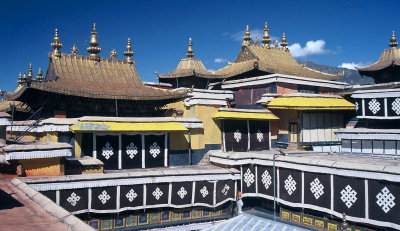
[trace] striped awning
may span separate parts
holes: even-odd
[[[271,113],[264,113],[248,112],[228,111],[219,111],[211,118],[218,119],[237,119],[256,120],[275,120],[280,119]]]
[[[282,96],[284,97],[279,97],[274,99],[266,105],[268,109],[283,109],[304,110],[355,110],[355,105],[346,100],[342,98],[336,97],[286,97]]]
[[[184,127],[181,123],[177,122],[79,122],[69,127],[72,132],[169,132],[188,131],[188,129]]]

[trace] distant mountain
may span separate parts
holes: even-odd
[[[357,85],[374,84],[374,80],[370,77],[363,76],[363,77],[359,74],[357,70],[354,70],[345,68],[328,66],[329,65],[317,64],[316,63],[309,61],[298,61],[298,63],[303,64],[310,68],[323,72],[333,74],[341,73],[344,69],[344,76],[338,80],[336,81],[345,82],[352,85]]]

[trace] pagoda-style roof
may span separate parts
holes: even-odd
[[[186,54],[187,58],[181,59],[181,60],[175,70],[165,74],[158,74],[158,78],[164,79],[167,78],[177,78],[195,76],[195,77],[206,78],[210,79],[211,78],[220,78],[220,79],[224,78],[224,76],[220,76],[213,73],[207,70],[200,59],[194,59],[193,56],[194,56],[192,48],[192,40],[190,39],[189,38],[188,53]]]
[[[185,97],[187,92],[181,91],[164,90],[146,86],[142,82],[136,71],[134,64],[130,64],[125,60],[121,60],[106,58],[99,58],[99,61],[91,60],[89,56],[62,54],[58,59],[50,53],[50,61],[46,76],[42,81],[34,81],[29,84],[25,84],[15,92],[6,94],[5,98],[9,100],[17,100],[23,93],[29,89],[33,89],[60,94],[90,98],[107,99],[140,100],[164,100]]]
[[[369,76],[374,78],[376,83],[390,82],[399,80],[398,74],[397,74],[400,70],[400,48],[397,48],[398,43],[397,43],[394,31],[393,30],[389,45],[391,48],[383,50],[379,59],[374,63],[368,66],[362,68],[358,68],[359,73],[362,75]]]
[[[258,38],[252,45],[251,40],[249,27],[247,26],[242,48],[234,62],[223,68],[214,72],[214,74],[223,75],[227,78],[229,78],[243,74],[252,71],[265,72],[262,74],[282,74],[326,80],[336,80],[343,76],[340,74],[329,74],[311,69],[299,64],[293,57],[287,47],[286,36],[283,32],[281,46],[280,48],[277,41],[275,41],[275,47],[270,46],[271,40],[268,33],[269,29],[265,22],[264,35],[262,41],[263,45],[258,45]]]
[[[234,62],[223,68],[216,71],[215,74],[219,75],[223,75],[228,78],[242,74],[250,71],[257,70],[264,72],[271,73],[291,75],[326,80],[336,80],[343,76],[340,74],[329,74],[312,69],[299,64],[293,57],[288,50],[286,50],[279,48],[266,47],[262,45],[250,44],[243,47]]]
[[[101,52],[97,38],[96,27],[94,23],[91,34],[90,45],[86,50],[91,54],[87,56],[77,55],[78,49],[75,44],[71,50],[71,54],[63,54],[59,51],[62,47],[57,28],[55,31],[54,42],[50,45],[54,49],[49,55],[50,60],[46,75],[43,79],[41,68],[36,79],[32,72],[32,66],[30,63],[28,75],[20,75],[18,79],[19,86],[14,92],[6,94],[4,98],[7,100],[23,100],[32,96],[26,93],[27,97],[21,97],[26,92],[45,92],[54,93],[64,95],[100,99],[115,99],[141,101],[164,100],[168,100],[182,98],[186,96],[186,90],[168,90],[146,86],[142,82],[135,68],[135,64],[132,58],[134,54],[132,50],[131,42],[129,38],[124,54],[125,60],[116,59],[117,54],[115,50],[110,52],[111,58],[102,58],[97,54]]]

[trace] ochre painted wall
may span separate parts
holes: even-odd
[[[218,108],[221,106],[217,105],[196,105],[195,108],[195,116],[201,120],[203,122],[204,134],[203,141],[204,139],[204,144],[221,144],[221,123],[219,120],[215,120],[211,117],[218,112]]]
[[[45,142],[50,141],[57,142],[58,138],[58,132],[54,131],[56,132],[39,132],[41,133],[35,132],[26,132],[28,133],[24,134],[23,139],[25,141],[40,141]],[[20,132],[12,132],[13,136],[19,135],[23,133]]]
[[[35,159],[19,160],[19,162],[23,167],[27,176],[53,176],[64,175],[64,165],[60,163],[61,158],[57,157],[55,158],[47,158]]]
[[[79,158],[81,157],[82,149],[82,133],[75,133],[75,158]]]
[[[298,111],[296,110],[289,110],[275,109],[271,109],[271,112],[279,118],[279,120],[275,120],[274,122],[271,122],[271,127],[272,134],[276,134],[277,129],[278,130],[280,135],[281,134],[288,134],[289,124],[289,122],[298,122],[299,127],[300,125],[298,115]]]

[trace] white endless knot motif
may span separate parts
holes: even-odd
[[[359,110],[359,106],[358,102],[355,102],[355,108],[357,112]]]
[[[268,190],[268,189],[272,183],[271,178],[271,176],[267,170],[265,170],[261,177],[262,177],[262,182],[265,188]]]
[[[392,103],[392,110],[398,115],[400,115],[400,98],[396,98]]]
[[[82,198],[75,193],[75,192],[70,193],[72,194],[67,198],[67,201],[73,206],[74,206],[78,203],[77,202]]]
[[[110,195],[109,196],[105,190],[98,196],[99,200],[103,203],[101,204],[104,204],[111,198]]]
[[[137,193],[132,189],[126,194],[127,199],[131,202],[137,197]]]
[[[315,178],[310,184],[310,189],[316,199],[320,199],[318,198],[321,197],[324,193],[324,187],[318,178]]]
[[[133,159],[138,152],[137,148],[132,141],[129,145],[129,146],[126,147],[126,152],[128,156],[132,159]]]
[[[187,192],[183,186],[182,186],[178,192],[177,193],[182,200],[187,194]]]
[[[102,148],[102,154],[107,160],[114,154],[113,149],[110,145],[110,144],[108,141],[105,146],[105,147]]]
[[[247,187],[250,187],[251,184],[254,183],[255,179],[254,181],[255,176],[254,175],[250,170],[249,167],[244,175],[244,182],[246,183]]]
[[[263,134],[259,129],[256,134],[256,136],[259,143],[260,141],[260,144],[263,140],[264,139]]]
[[[200,192],[203,198],[205,198],[209,193],[206,186],[202,186],[204,187],[200,190]]]
[[[368,107],[370,111],[374,114],[376,114],[379,110],[380,112],[381,107],[380,109],[380,103],[375,99],[371,99],[373,100],[369,101],[368,105],[370,106]]]
[[[154,157],[152,158],[155,158],[161,153],[160,148],[160,147],[155,141],[150,147],[150,152],[149,150],[150,154]]]
[[[226,183],[222,191],[221,192],[226,196],[230,188]]]
[[[357,192],[355,190],[354,191],[350,185],[347,185],[341,192],[341,199],[349,209],[354,203],[355,203],[357,199],[356,194],[357,196]]]
[[[242,136],[241,132],[237,129],[234,133],[234,139],[235,139],[238,144],[242,138]]]
[[[291,195],[296,189],[296,184],[297,184],[294,179],[293,179],[291,175],[289,175],[287,179],[284,181],[285,185],[286,186],[284,186],[289,195]]]
[[[157,187],[153,192],[152,194],[155,198],[157,200],[161,199],[160,198],[163,194],[163,192]]]
[[[389,212],[391,208],[393,208],[395,205],[395,201],[394,203],[395,198],[393,194],[391,193],[387,187],[384,187],[381,191],[381,192],[376,195],[377,200],[376,202],[382,209],[385,213]]]

